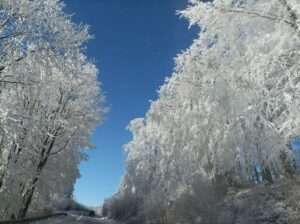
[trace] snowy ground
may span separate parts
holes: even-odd
[[[103,218],[93,218],[81,216],[65,216],[63,217],[51,218],[47,220],[35,222],[32,224],[121,224],[114,222],[114,221]]]

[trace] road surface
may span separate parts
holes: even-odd
[[[58,217],[50,218],[47,220],[40,221],[36,222],[31,223],[33,224],[121,224],[114,222],[114,221],[102,218],[90,218],[90,217],[71,215],[73,216],[67,215],[69,216]]]

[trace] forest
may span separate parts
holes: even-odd
[[[299,174],[300,166],[300,0],[190,0],[185,9],[177,12],[178,19],[183,18],[200,29],[198,35],[189,48],[174,56],[175,65],[173,71],[158,90],[156,99],[152,101],[150,107],[144,117],[133,119],[127,127],[132,135],[131,141],[124,145],[126,156],[126,169],[117,192],[104,202],[99,215],[123,224],[300,224],[300,178]],[[46,214],[64,210],[74,204],[74,185],[79,175],[79,163],[86,159],[86,151],[92,147],[91,135],[109,112],[98,74],[98,68],[86,54],[86,44],[92,38],[87,25],[75,23],[64,10],[65,4],[59,0],[0,0],[0,220],[20,220],[35,214]],[[103,220],[96,220],[92,223],[107,223]]]
[[[104,204],[103,213],[126,223],[152,223],[171,224],[175,223],[194,224],[249,224],[286,223],[295,224],[300,222],[299,211],[299,163],[299,148],[296,143],[299,135],[300,77],[299,55],[300,39],[300,2],[296,0],[221,0],[207,1],[191,0],[187,9],[178,12],[179,16],[188,19],[191,26],[200,26],[200,32],[198,37],[189,48],[175,58],[176,65],[173,73],[158,90],[159,98],[153,101],[145,117],[134,119],[128,127],[132,134],[132,140],[124,146],[127,153],[127,166],[119,191]]]

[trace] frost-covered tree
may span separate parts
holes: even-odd
[[[293,173],[293,156],[289,148],[290,139],[300,133],[300,126],[298,113],[300,100],[299,95],[299,50],[300,38],[299,34],[300,6],[299,1],[277,0],[219,0],[209,1],[191,0],[188,8],[179,13],[190,20],[191,25],[198,25],[201,30],[198,37],[188,49],[176,58],[176,66],[172,75],[159,90],[159,98],[153,102],[145,117],[132,121],[129,128],[133,135],[133,140],[125,146],[128,155],[127,164],[127,172],[124,185],[141,195],[146,194],[145,198],[150,197],[151,192],[162,191],[169,200],[175,199],[184,191],[188,191],[197,176],[213,182],[222,180],[231,185],[253,184],[258,166],[265,180],[271,182],[278,178],[288,176]]]
[[[76,179],[80,177],[78,165],[81,160],[80,155],[78,152],[72,149],[73,150],[65,150],[60,153],[60,155],[50,157],[37,185],[36,189],[34,193],[31,205],[29,209],[30,212],[35,213],[43,209],[55,210],[60,206],[64,206],[64,202],[73,199],[73,194],[74,186]]]
[[[102,119],[103,110],[102,103],[103,99],[97,77],[97,68],[84,56],[84,44],[90,37],[85,26],[77,25],[70,21],[70,17],[64,14],[62,1],[55,0],[35,0],[9,1],[3,0],[0,5],[3,16],[3,34],[8,36],[0,47],[3,57],[0,62],[4,65],[1,71],[0,114],[1,144],[0,153],[0,218],[11,217],[24,217],[32,203],[43,203],[49,199],[55,200],[64,194],[70,196],[74,182],[78,174],[76,168],[82,157],[82,149],[91,147],[89,140],[91,132]]]

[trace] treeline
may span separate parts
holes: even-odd
[[[172,75],[160,89],[158,99],[152,103],[145,117],[133,120],[128,127],[134,137],[125,147],[127,154],[127,169],[118,193],[106,201],[103,208],[106,215],[130,223],[203,223],[212,224],[237,223],[234,216],[227,215],[235,209],[224,206],[228,196],[259,185],[271,185],[285,179],[294,179],[297,175],[297,169],[295,165],[295,157],[291,149],[291,140],[300,135],[299,125],[300,93],[300,44],[300,2],[289,0],[219,0],[209,1],[191,0],[189,6],[178,14],[190,20],[191,25],[200,26],[199,36],[187,50],[176,57],[176,66]],[[252,212],[252,218],[260,212]]]
[[[77,166],[84,157],[82,150],[91,146],[89,140],[91,132],[102,119],[103,109],[102,104],[103,98],[97,77],[97,68],[85,56],[85,44],[90,38],[87,26],[73,23],[70,16],[64,13],[64,4],[59,0],[0,0],[0,7],[0,219],[7,219],[22,218],[30,212],[36,212],[50,208],[64,200],[72,197],[73,185],[79,174]]]

